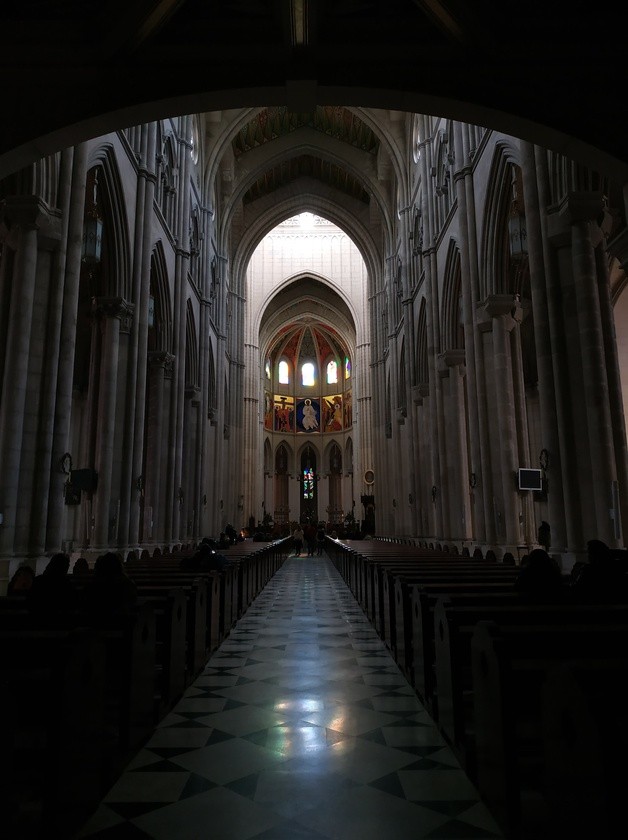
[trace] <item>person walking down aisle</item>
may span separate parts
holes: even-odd
[[[317,530],[316,525],[312,522],[308,522],[304,529],[304,534],[308,557],[312,557],[315,555],[317,542]]]
[[[287,559],[206,664],[205,669],[131,762],[81,831],[80,840],[119,838],[176,840],[425,840],[429,838],[501,838],[493,819],[430,718],[330,560],[324,557]]]
[[[317,555],[320,556],[323,554],[325,543],[326,534],[325,527],[323,523],[319,523],[317,531],[316,539],[317,545]]]
[[[299,557],[303,548],[304,536],[305,538],[304,532],[300,525],[297,525],[292,535],[294,548],[294,557]]]

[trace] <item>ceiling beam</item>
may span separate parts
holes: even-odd
[[[108,35],[103,41],[103,52],[107,55],[111,55],[123,50],[129,53],[136,51],[144,44],[151,40],[186,0],[136,0],[129,3],[126,13],[120,14],[114,22]]]
[[[416,5],[429,16],[432,21],[449,37],[458,42],[462,43],[467,40],[463,29],[455,18],[440,0],[413,0]]]

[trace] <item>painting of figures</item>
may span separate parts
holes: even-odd
[[[274,430],[280,432],[294,432],[294,402],[292,397],[283,397],[275,396],[274,407]]]
[[[342,400],[341,394],[336,396],[323,398],[323,431],[330,432],[342,431],[343,425]]]
[[[345,392],[344,405],[344,428],[349,430],[352,426],[352,391],[350,390]]]
[[[316,400],[308,398],[297,401],[297,431],[311,433],[309,432],[320,431],[320,403]]]
[[[273,422],[273,400],[271,395],[268,391],[264,391],[264,428],[272,431],[274,427]]]

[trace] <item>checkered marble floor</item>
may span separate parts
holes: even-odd
[[[324,557],[289,558],[208,662],[205,670],[124,771],[76,838],[176,840],[422,840],[426,838],[501,838],[496,824],[330,560]]]

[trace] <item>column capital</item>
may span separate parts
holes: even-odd
[[[580,222],[585,222],[596,220],[603,214],[605,207],[604,194],[600,191],[571,191],[560,204],[559,211],[559,215],[566,219],[568,224],[574,224]]]
[[[36,196],[10,196],[0,200],[0,217],[10,229],[14,225],[27,228],[39,228],[43,219],[48,216],[48,209],[44,203]]]
[[[51,210],[38,196],[10,196],[0,201],[0,235],[7,245],[13,249],[17,248],[18,242],[17,234],[19,230],[37,230],[39,247],[54,249],[60,240],[62,233],[61,217],[59,211]]]
[[[150,351],[148,354],[148,363],[151,368],[162,368],[168,370],[168,369],[172,370],[175,356],[165,351]]]
[[[424,382],[414,386],[413,386],[411,391],[412,395],[412,400],[415,405],[421,405],[424,398],[429,396],[429,382]]]
[[[97,314],[104,317],[121,318],[132,316],[134,311],[134,304],[131,303],[120,297],[98,297],[92,299],[92,311]]]
[[[120,330],[123,332],[130,332],[135,306],[131,303],[120,297],[101,297],[92,299],[92,314],[102,320],[110,318],[117,318],[120,322]]]
[[[494,317],[504,315],[511,315],[512,311],[515,307],[517,302],[512,294],[495,294],[487,297],[484,301],[482,305],[485,311],[490,317]]]
[[[466,358],[466,353],[464,348],[454,348],[447,350],[441,354],[442,359],[445,365],[450,368],[465,364]]]

